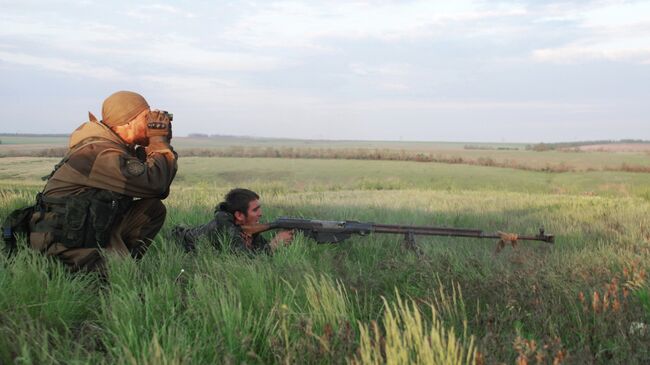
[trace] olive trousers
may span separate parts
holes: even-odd
[[[112,228],[110,242],[102,251],[113,252],[123,256],[129,255],[137,259],[141,258],[162,226],[166,216],[166,208],[160,199],[141,199],[133,202],[132,206]],[[32,248],[52,257],[59,259],[72,271],[105,271],[105,258],[100,248],[69,248],[60,243],[54,241],[52,232],[37,232],[31,231],[29,241]],[[37,211],[33,214],[30,226],[34,227],[34,223],[41,219],[41,213]],[[44,218],[48,219],[47,215],[51,213],[46,212]]]

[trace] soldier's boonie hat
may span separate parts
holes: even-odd
[[[111,95],[103,102],[102,111],[102,115],[103,123],[111,127],[127,124],[129,122],[144,110],[149,109],[149,106],[146,100],[140,95],[134,92],[126,91],[120,91]]]

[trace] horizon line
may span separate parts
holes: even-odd
[[[466,143],[515,144],[557,144],[597,142],[618,143],[650,143],[650,140],[629,138],[613,139],[600,139],[570,140],[555,142],[536,141],[538,142],[526,141],[509,142],[507,141],[478,141],[456,140],[399,140],[377,139],[338,139],[316,138],[308,138],[275,137],[217,134],[189,133],[189,134],[178,136],[174,136],[174,138],[202,138],[206,139],[217,138],[247,139],[268,140],[306,141],[323,142],[386,142],[409,143]],[[69,137],[71,133],[17,133],[0,132],[0,137],[10,137],[14,136],[29,137]]]

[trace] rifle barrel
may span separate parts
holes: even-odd
[[[384,224],[373,224],[373,231],[377,233],[407,234],[436,236],[459,237],[487,238],[500,239],[502,234],[494,233],[488,233],[481,230],[434,227],[422,226],[388,225]],[[517,240],[530,240],[543,241],[551,243],[553,242],[553,236],[544,234],[542,229],[539,235],[535,236],[525,235],[518,235]]]
[[[452,235],[456,234],[474,236],[479,236],[483,233],[481,230],[467,229],[447,228],[423,226],[394,225],[380,224],[373,224],[374,231],[378,233],[406,233],[411,232],[415,234],[430,235]]]

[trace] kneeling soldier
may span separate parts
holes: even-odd
[[[137,258],[141,257],[164,223],[166,210],[161,200],[167,197],[177,169],[177,156],[170,145],[171,135],[171,114],[159,111],[152,111],[144,98],[139,94],[121,90],[107,98],[102,105],[102,122],[89,113],[90,121],[83,124],[72,133],[69,142],[69,151],[49,176],[45,187],[39,195],[29,226],[29,243],[32,248],[59,259],[74,271],[81,270],[103,270],[104,264],[100,249]]]

